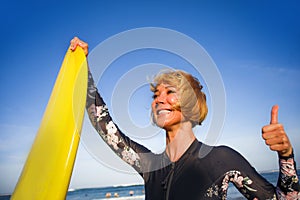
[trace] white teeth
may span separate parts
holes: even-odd
[[[172,112],[169,110],[159,110],[158,113],[158,115],[162,114],[166,114]]]

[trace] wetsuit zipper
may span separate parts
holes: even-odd
[[[171,166],[171,170],[168,176],[167,184],[166,199],[167,200],[169,200],[169,195],[172,181],[174,173],[175,166],[175,162],[172,162]]]

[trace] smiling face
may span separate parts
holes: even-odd
[[[179,92],[176,87],[173,86],[168,84],[164,84],[162,83],[156,87],[153,97],[152,108],[153,118],[156,125],[167,130],[168,129],[172,127],[170,126],[179,126],[184,117],[183,116],[180,110],[176,108],[179,102]]]
[[[192,127],[193,127],[202,123],[206,116],[208,111],[206,101],[206,95],[202,91],[202,86],[198,80],[198,79],[189,74],[179,70],[171,70],[167,71],[163,71],[155,76],[153,83],[150,84],[150,88],[153,93],[154,91],[154,98],[152,104],[152,112],[153,122],[158,126],[166,129],[172,125],[179,124],[184,121],[188,121],[192,123]]]

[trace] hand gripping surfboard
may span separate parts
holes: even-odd
[[[12,195],[11,199],[16,200],[39,200],[44,199],[54,200],[65,199],[70,181],[78,147],[83,120],[86,99],[87,85],[87,67],[86,58],[82,49],[78,48],[73,52],[68,49],[54,86],[38,131],[35,139],[20,176],[18,182]]]

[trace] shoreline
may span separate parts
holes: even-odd
[[[110,186],[89,187],[77,188],[69,188],[67,194],[67,196],[73,193],[80,192],[80,191],[97,190],[102,190],[113,191],[117,190],[128,189],[136,187],[144,188],[144,184],[138,183],[133,183],[131,184],[118,184]],[[259,173],[263,175],[266,174],[274,173],[279,172],[278,168],[277,170],[271,170],[259,171]],[[5,200],[13,194],[11,193],[3,193],[1,194],[0,195],[0,200],[5,199]],[[300,168],[297,168],[297,172],[299,178],[300,176]]]

